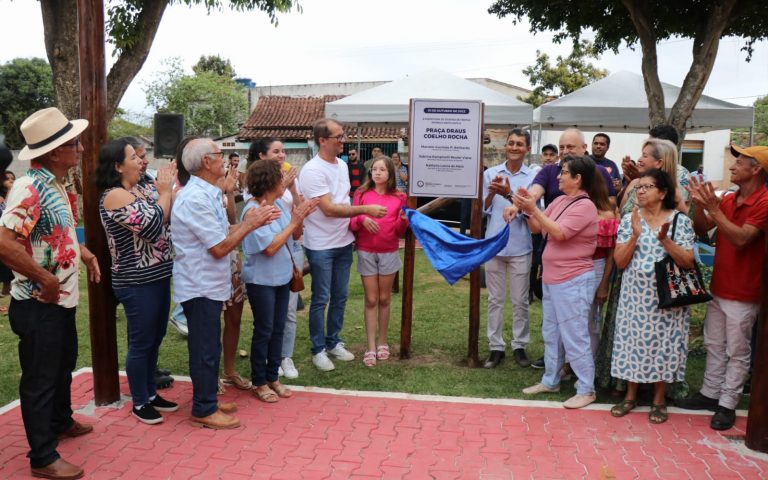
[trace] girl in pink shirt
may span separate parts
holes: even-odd
[[[358,256],[357,269],[361,276],[365,297],[364,315],[368,347],[363,360],[365,366],[374,366],[378,360],[387,360],[390,354],[387,339],[387,332],[389,321],[392,286],[395,275],[401,267],[399,252],[399,238],[403,236],[408,226],[402,207],[406,206],[406,195],[397,190],[395,166],[389,157],[383,156],[377,158],[371,166],[366,183],[357,189],[353,198],[353,205],[381,205],[387,207],[387,214],[379,219],[366,215],[360,215],[350,218],[350,229],[355,233]],[[376,342],[376,328],[378,324],[378,346]]]

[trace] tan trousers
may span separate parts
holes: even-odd
[[[490,350],[504,351],[506,345],[503,337],[504,323],[504,309],[506,298],[506,286],[509,281],[509,293],[512,306],[512,349],[525,348],[530,341],[529,322],[529,277],[531,265],[531,254],[513,257],[497,256],[485,264],[486,284],[488,295],[488,319],[487,332]]]

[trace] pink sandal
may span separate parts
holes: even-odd
[[[377,346],[376,358],[379,360],[385,360],[389,359],[390,355],[390,353],[389,346],[385,344]]]
[[[376,362],[377,356],[376,352],[371,351],[367,351],[364,355],[363,361],[364,365],[368,367],[372,367],[376,365]]]

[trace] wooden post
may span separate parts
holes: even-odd
[[[107,139],[106,97],[104,0],[78,0],[80,80],[80,100],[81,116],[89,121],[91,125],[80,135],[84,150],[81,166],[84,190],[83,195],[83,214],[85,227],[86,245],[98,258],[101,271],[101,280],[100,284],[88,283],[89,316],[93,370],[95,405],[104,405],[118,401],[120,397],[118,371],[116,333],[116,303],[112,292],[110,271],[111,259],[104,231],[99,217],[98,204],[101,193],[93,183],[93,176],[98,160],[99,148]]]
[[[756,331],[756,349],[752,374],[751,395],[747,422],[745,443],[747,447],[768,454],[768,237],[766,243],[766,255],[763,267],[761,305],[760,313],[758,319],[758,327]]]
[[[415,268],[415,236],[409,227],[405,236],[405,249],[403,275],[402,298],[401,334],[400,343],[400,359],[407,359],[411,357],[411,346],[413,291],[413,284]],[[409,197],[407,201],[407,206],[412,209],[416,208],[417,202],[417,197]]]
[[[477,368],[481,365],[478,356],[478,351],[480,316],[480,269],[479,267],[470,272],[469,318],[468,333],[468,366],[471,368]],[[484,122],[481,122],[480,134],[479,165],[478,192],[477,197],[472,204],[471,227],[470,229],[472,238],[479,239],[481,235],[482,215],[483,151],[483,142]],[[480,119],[484,119],[484,104],[480,104]]]

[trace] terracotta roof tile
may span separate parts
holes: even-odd
[[[273,137],[288,140],[306,140],[312,138],[312,125],[318,119],[323,117],[325,104],[344,97],[342,96],[329,95],[320,97],[261,96],[254,110],[237,135],[239,141],[248,141],[264,137]],[[385,128],[373,127],[361,127],[360,136],[364,139],[397,139],[400,135],[400,128],[389,127]],[[357,138],[357,127],[345,127],[345,131],[350,138]]]

